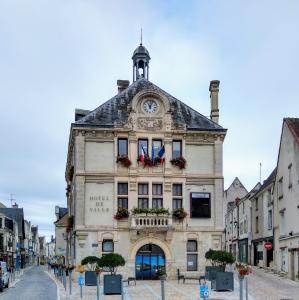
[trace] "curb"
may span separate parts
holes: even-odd
[[[65,291],[63,286],[52,274],[45,270],[44,272],[55,282],[57,290],[57,300],[66,300],[68,299]]]

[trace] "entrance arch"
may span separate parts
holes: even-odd
[[[135,263],[135,273],[136,279],[143,280],[152,280],[159,279],[159,272],[165,272],[165,255],[163,250],[158,245],[154,244],[147,244],[138,249],[136,254]]]

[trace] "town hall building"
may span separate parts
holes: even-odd
[[[75,122],[71,124],[66,169],[68,212],[69,216],[67,230],[68,237],[67,254],[67,261],[78,265],[83,258],[89,255],[101,256],[113,252],[121,254],[126,259],[126,264],[120,271],[128,276],[133,276],[139,279],[156,279],[158,270],[166,271],[168,277],[174,278],[177,271],[203,273],[206,262],[204,255],[209,248],[222,249],[223,217],[223,143],[227,131],[218,124],[219,116],[218,100],[219,80],[211,81],[209,86],[211,111],[209,119],[166,92],[149,80],[149,68],[150,56],[148,51],[141,43],[133,53],[133,84],[125,80],[117,80],[118,94],[91,111],[76,109]]]

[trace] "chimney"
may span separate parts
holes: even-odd
[[[12,208],[18,208],[18,204],[15,202],[12,206]]]
[[[131,81],[125,80],[117,80],[118,93],[121,93],[123,91],[129,86],[130,82]]]
[[[219,87],[220,81],[218,80],[213,80],[211,81],[210,82],[210,87],[209,87],[211,103],[211,110],[210,119],[215,122],[218,123],[219,121],[219,116],[218,99]]]

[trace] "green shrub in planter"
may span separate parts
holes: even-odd
[[[100,260],[101,259],[95,256],[87,256],[81,261],[81,265],[82,265],[86,266],[85,277],[85,285],[88,285],[93,286],[97,285],[97,275],[95,271]]]
[[[104,275],[104,294],[121,294],[122,286],[122,276],[120,275],[116,275],[117,269],[120,266],[124,266],[125,264],[125,260],[120,254],[114,253],[110,253],[101,257],[98,263],[98,267],[109,271],[111,275]]]

